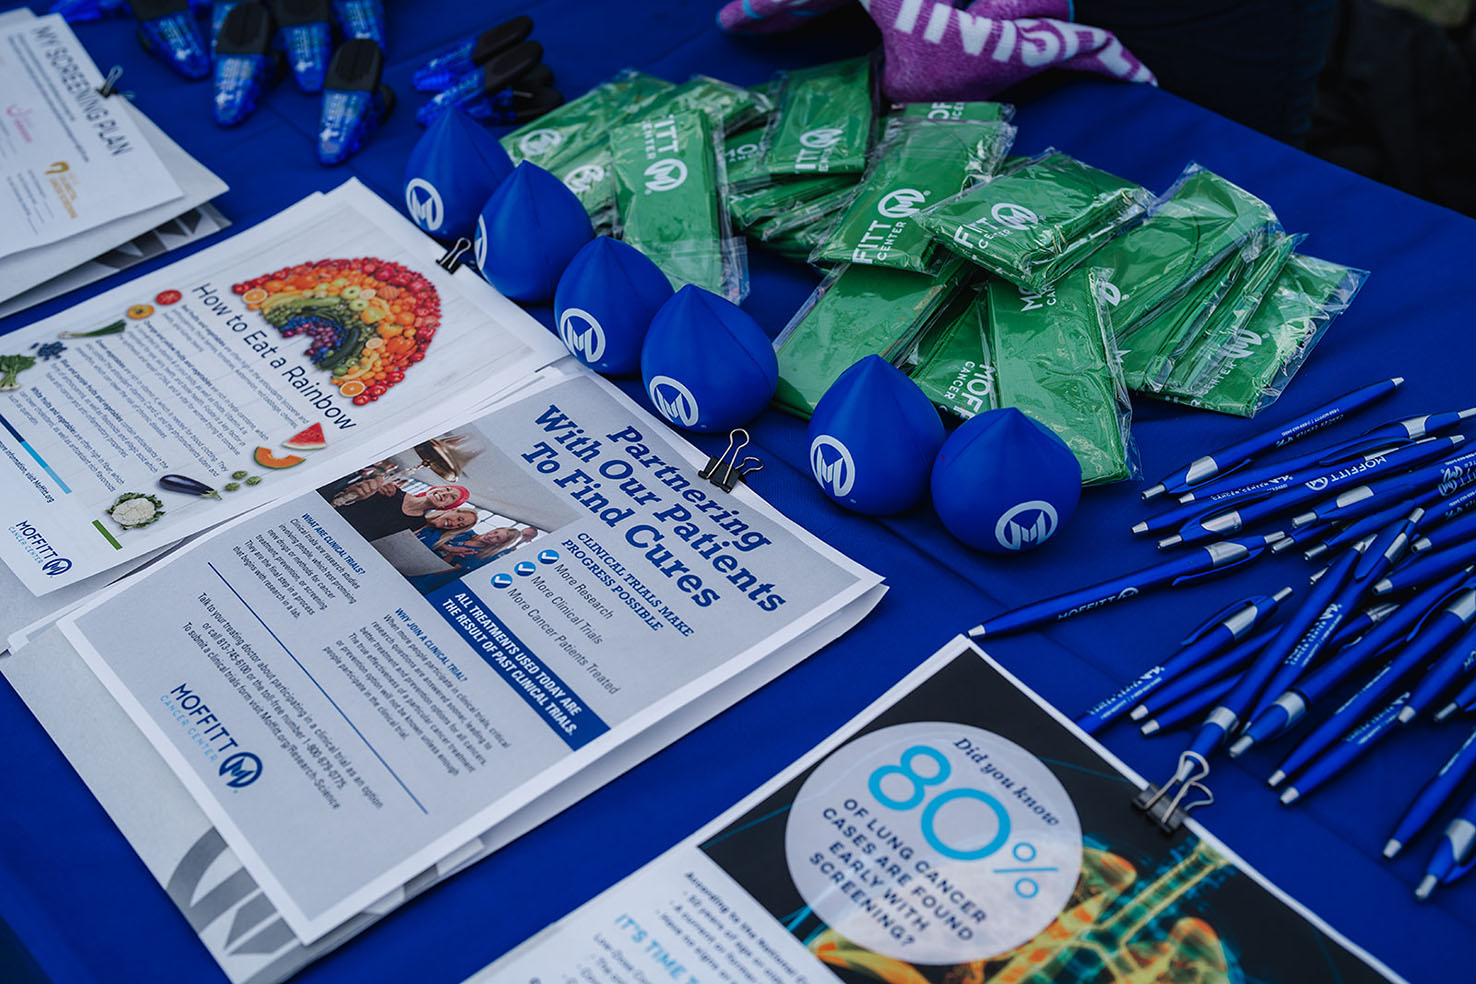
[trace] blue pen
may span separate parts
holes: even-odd
[[[1472,794],[1448,824],[1441,839],[1426,866],[1425,874],[1415,892],[1416,898],[1426,900],[1438,884],[1451,882],[1472,869],[1473,849],[1476,845],[1476,794]]]
[[[1304,552],[1304,559],[1311,560],[1350,545],[1371,534],[1379,532],[1409,513],[1413,507],[1427,508],[1437,495],[1432,491],[1409,501],[1395,503],[1381,510],[1341,526],[1336,532],[1322,537],[1322,541]],[[1333,524],[1329,521],[1302,528],[1310,530],[1324,530]],[[1428,512],[1421,521],[1422,526],[1428,519]]]
[[[1408,723],[1426,708],[1431,706],[1448,687],[1476,665],[1476,625],[1472,625],[1472,617],[1476,612],[1476,591],[1465,593],[1461,599],[1467,605],[1463,611],[1468,628],[1430,667],[1414,688],[1409,702],[1400,714],[1400,724]]]
[[[1281,794],[1280,799],[1283,805],[1289,805],[1313,790],[1363,756],[1377,742],[1393,729],[1397,721],[1397,715],[1410,695],[1406,692],[1397,697],[1373,716],[1363,722],[1333,747],[1326,755],[1313,761]]]
[[[1371,477],[1401,472],[1449,454],[1452,449],[1464,441],[1462,434],[1424,439],[1386,453],[1361,457],[1345,462],[1334,471],[1326,473],[1240,507],[1217,512],[1207,517],[1193,519],[1183,525],[1176,534],[1159,541],[1159,549],[1165,549],[1184,543],[1192,543],[1236,533],[1273,516],[1280,515],[1322,499],[1331,491],[1356,484],[1366,484]],[[1309,524],[1293,522],[1298,527]]]
[[[1260,651],[1275,635],[1274,631],[1267,628],[1233,647],[1228,651],[1190,670],[1159,688],[1133,710],[1130,716],[1134,721],[1156,717],[1164,708],[1197,695],[1202,696],[1210,685],[1230,677],[1238,677]],[[1201,706],[1206,711],[1213,705],[1212,701]],[[1151,728],[1144,734],[1150,734],[1157,729]]]
[[[543,49],[537,41],[523,41],[458,79],[453,85],[437,93],[416,111],[417,122],[428,125],[453,106],[459,107],[476,119],[490,119],[503,102],[509,102],[511,96],[504,97],[504,93],[525,74],[539,67]]]
[[[1337,535],[1344,528],[1338,524],[1329,522],[1301,528],[1291,528],[1283,527],[1280,531],[1285,535],[1272,548],[1273,554],[1281,553],[1291,549],[1311,543],[1315,545],[1320,541]],[[1355,538],[1354,543],[1364,537]]]
[[[1465,685],[1449,703],[1433,716],[1436,722],[1441,722],[1456,713],[1476,709],[1476,678]]]
[[[1336,651],[1358,641],[1372,629],[1385,621],[1403,606],[1392,602],[1384,602],[1361,610],[1348,618],[1342,624],[1328,641],[1327,650]]]
[[[1338,398],[1271,431],[1264,432],[1204,456],[1177,470],[1157,484],[1141,492],[1145,500],[1167,492],[1177,494],[1245,465],[1256,455],[1288,444],[1318,432],[1396,391],[1403,381],[1401,376],[1362,387]]]
[[[1255,741],[1261,741],[1283,733],[1301,721],[1310,706],[1329,693],[1354,673],[1393,646],[1411,637],[1426,617],[1450,599],[1452,592],[1476,586],[1476,580],[1461,572],[1442,581],[1421,593],[1337,654],[1325,664],[1295,682],[1294,686],[1281,692],[1253,723]]]
[[[1476,511],[1449,520],[1417,536],[1412,545],[1412,551],[1420,553],[1446,548],[1469,540],[1476,536]]]
[[[1079,728],[1091,734],[1140,702],[1145,695],[1232,645],[1274,614],[1279,604],[1292,594],[1292,588],[1286,587],[1272,596],[1258,595],[1233,603],[1212,616],[1191,632],[1180,644],[1180,650],[1170,658],[1146,671],[1137,678],[1095,705],[1075,721]]]
[[[1381,479],[1344,491],[1293,519],[1294,527],[1329,521],[1347,522],[1387,508],[1391,504],[1434,492],[1437,500],[1452,497],[1476,480],[1476,451],[1465,451],[1437,462],[1417,468],[1407,473]]]
[[[1269,544],[1275,542],[1281,534],[1269,534],[1213,543],[1141,570],[999,614],[969,629],[967,634],[974,639],[1020,631],[1053,621],[1058,621],[1133,597],[1153,588],[1180,585],[1227,572],[1258,558]]]
[[[1431,821],[1462,782],[1476,767],[1476,728],[1448,759],[1437,773],[1422,789],[1404,813],[1387,842],[1383,851],[1385,858],[1392,858]]]
[[[1349,726],[1349,722],[1367,711],[1431,655],[1444,649],[1457,634],[1466,630],[1467,617],[1463,600],[1468,592],[1462,591],[1453,601],[1426,615],[1406,635],[1402,646],[1376,674],[1287,756],[1269,782],[1273,786],[1305,764],[1330,744]]]
[[[532,19],[525,15],[519,15],[476,35],[466,38],[438,52],[414,71],[411,84],[417,91],[438,92],[450,87],[456,80],[514,45],[527,39],[534,26]]]
[[[1468,486],[1462,490],[1451,494],[1441,496],[1428,512],[1422,524],[1422,532],[1439,527],[1458,518],[1471,511],[1476,504],[1476,487]]]
[[[1444,550],[1430,551],[1415,555],[1393,569],[1373,587],[1373,594],[1382,595],[1426,584],[1449,573],[1476,562],[1476,539]]]
[[[1239,680],[1239,674],[1233,673],[1205,685],[1200,691],[1158,709],[1151,718],[1140,725],[1140,731],[1144,737],[1161,734],[1182,725],[1202,720],[1204,713],[1217,701],[1227,694]]]
[[[1285,460],[1235,472],[1208,482],[1178,497],[1181,503],[1205,499],[1224,493],[1240,493],[1266,482],[1270,482],[1310,465],[1318,464],[1329,465],[1357,455],[1389,450],[1425,437],[1434,436],[1457,426],[1464,420],[1476,415],[1476,408],[1467,410],[1424,415],[1389,422],[1375,427],[1352,439],[1304,453]]]

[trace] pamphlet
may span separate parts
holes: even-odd
[[[1130,806],[1143,781],[961,636],[820,746],[699,832],[474,976],[474,984],[614,984],[631,981],[939,984],[1218,982],[1372,982],[1399,978],[1256,874],[1193,819],[1168,836]]]
[[[0,114],[0,223],[6,234],[0,241],[0,257],[61,240],[114,220],[181,197],[181,190],[121,100],[111,100],[97,92],[104,80],[60,14],[26,20],[10,21],[0,28],[0,92],[5,94],[5,111]]]
[[[208,533],[61,619],[62,631],[190,794],[298,939],[311,944],[429,867],[635,745],[670,741],[716,693],[728,703],[820,643],[806,641],[861,616],[879,598],[879,578],[793,525],[741,484],[730,493],[698,476],[706,459],[610,385],[577,367],[573,375],[537,384],[441,433],[421,434],[385,457],[351,462],[315,492],[280,501]]]
[[[454,275],[436,266],[437,246],[364,186],[352,181],[327,194],[313,196],[207,250],[0,339],[0,559],[24,586],[0,583],[0,598],[26,590],[37,596],[111,570],[265,503],[318,486],[350,466],[488,401],[563,353],[554,337],[469,270]],[[0,635],[18,629],[6,606]]]

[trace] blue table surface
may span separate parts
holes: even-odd
[[[767,466],[751,485],[792,519],[885,576],[891,591],[869,618],[848,636],[516,843],[409,904],[299,976],[307,982],[378,980],[458,981],[677,842],[839,726],[951,636],[989,614],[1151,562],[1154,549],[1126,532],[1144,514],[1134,482],[1088,492],[1074,520],[1043,550],[1007,559],[976,554],[954,542],[927,508],[880,522],[849,515],[825,500],[807,474],[804,423],[769,411],[751,428]],[[1257,423],[1137,401],[1133,428],[1150,481],[1191,458],[1374,379],[1403,374],[1404,391],[1337,436],[1380,420],[1476,404],[1465,263],[1476,257],[1476,223],[1319,161],[1155,89],[1077,78],[1019,98],[1017,152],[1054,146],[1155,189],[1165,189],[1188,161],[1198,161],[1270,201],[1290,231],[1308,233],[1304,251],[1374,272],[1354,306],[1330,331],[1281,400]],[[387,79],[403,100],[387,127],[344,167],[323,169],[311,153],[320,102],[283,84],[245,126],[222,131],[208,118],[209,84],[186,84],[140,50],[128,19],[78,26],[77,33],[102,69],[119,64],[140,108],[232,186],[217,204],[243,230],[309,193],[354,176],[398,204],[403,163],[418,134],[410,71],[440,45],[518,12],[529,12],[562,91],[572,97],[628,65],[677,81],[697,72],[754,85],[776,70],[857,54],[876,42],[860,12],[834,16],[824,31],[766,41],[727,38],[713,27],[715,0],[668,0],[639,15],[602,0],[453,3],[389,0],[390,58]],[[1284,741],[1214,768],[1215,805],[1196,814],[1251,864],[1413,982],[1467,979],[1476,961],[1476,878],[1444,890],[1422,905],[1410,894],[1432,843],[1428,833],[1391,864],[1378,851],[1405,805],[1469,728],[1461,723],[1401,730],[1357,769],[1292,808],[1281,807],[1262,781],[1286,750]],[[0,809],[0,914],[42,968],[56,982],[224,980],[175,908],[14,693],[0,690],[0,768],[7,790]],[[1308,565],[1280,556],[1225,580],[1143,598],[1039,632],[989,642],[991,654],[1072,715],[1171,648],[1192,625],[1234,597],[1305,581]],[[776,334],[818,280],[813,271],[754,250],[749,313]],[[1147,740],[1121,725],[1105,733],[1105,744],[1150,780],[1168,775],[1182,743],[1177,738]],[[6,332],[180,257],[173,255],[0,323]]]

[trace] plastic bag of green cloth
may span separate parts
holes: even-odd
[[[868,56],[780,74],[776,108],[766,138],[765,166],[770,175],[858,173],[864,169],[875,131],[875,58]]]
[[[966,264],[954,260],[936,276],[854,264],[843,265],[830,272],[776,339],[780,375],[774,401],[775,408],[806,418],[839,374],[865,355],[876,354],[892,362],[908,351],[954,293],[966,284],[971,275]]]
[[[729,211],[735,225],[743,230],[767,221],[789,215],[794,211],[833,193],[851,188],[855,183],[848,174],[799,179],[765,186],[731,194],[729,200]]]
[[[1234,251],[1255,237],[1282,231],[1273,210],[1265,202],[1227,180],[1195,164],[1190,164],[1166,193],[1153,205],[1144,221],[1123,233],[1092,256],[1092,265],[1106,268],[1120,296],[1112,311],[1113,328],[1123,349],[1133,348],[1125,339],[1143,322],[1183,295]]]
[[[999,406],[995,370],[987,339],[987,302],[982,284],[958,294],[946,310],[929,328],[899,365],[940,410],[962,420]]]
[[[900,120],[875,152],[855,194],[823,243],[810,258],[815,263],[853,262],[923,272],[935,272],[940,246],[913,218],[930,201],[941,201],[992,175],[1014,140],[1015,128],[1003,122],[941,122],[924,119]]]
[[[1242,327],[1227,338],[1206,338],[1202,347],[1189,350],[1185,362],[1192,367],[1199,395],[1184,396],[1167,387],[1156,396],[1169,401],[1248,418],[1274,403],[1336,317],[1346,310],[1367,278],[1368,272],[1295,253],[1284,265],[1266,295]]]
[[[660,95],[673,87],[668,81],[626,68],[606,82],[502,137],[500,141],[515,163],[526,159],[556,174],[562,163],[596,146],[603,146],[610,127],[638,113]]]
[[[1125,375],[1130,389],[1154,396],[1169,387],[1184,397],[1201,395],[1208,387],[1211,376],[1199,363],[1235,336],[1250,318],[1303,237],[1277,233],[1267,241],[1256,237],[1226,258],[1186,294],[1148,322],[1146,328],[1131,333],[1127,341],[1119,340],[1119,346],[1134,346],[1124,354]],[[1148,352],[1149,345],[1138,347],[1139,338],[1153,333],[1146,329],[1163,322],[1181,322],[1184,330],[1164,341],[1156,352]],[[1196,360],[1188,357],[1192,350],[1201,353]]]
[[[1045,292],[1029,291],[999,280],[990,280],[984,292],[984,350],[993,357],[997,405],[1018,408],[1052,429],[1072,449],[1081,464],[1083,485],[1099,484],[1139,477],[1138,454],[1130,432],[1131,407],[1102,294],[1107,290],[1104,270],[1091,268],[1074,271]]]
[[[1148,190],[1052,149],[1019,168],[999,174],[917,214],[916,221],[947,248],[1007,280],[1029,290],[1042,291],[1094,253],[1132,221],[1143,214],[1153,199]]]

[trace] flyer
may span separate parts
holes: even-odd
[[[582,371],[529,388],[484,414],[343,473],[309,494],[276,503],[213,531],[60,621],[61,630],[177,776],[298,938],[311,943],[439,860],[633,742],[666,741],[693,723],[687,708],[754,672],[833,619],[855,617],[876,602],[881,579],[788,522],[742,485],[729,493],[698,477],[704,458],[608,384]]]
[[[314,488],[374,448],[395,447],[410,435],[485,402],[563,354],[557,340],[468,269],[453,275],[434,264],[440,248],[364,186],[352,181],[327,194],[315,195],[205,251],[9,335],[0,345],[0,559],[29,592],[39,596],[117,567],[273,499]]]
[[[1262,878],[1192,818],[1168,836],[1130,806],[1143,780],[960,636],[825,742],[708,826],[474,976],[471,984],[615,984],[633,981],[888,984],[1144,984],[1179,981],[1276,984],[1399,980],[1394,974]]]
[[[6,234],[0,241],[0,257],[54,242],[181,197],[182,191],[120,99],[110,100],[97,91],[104,80],[60,14],[5,24],[0,30],[0,156],[0,224]]]

